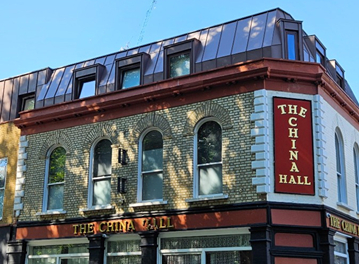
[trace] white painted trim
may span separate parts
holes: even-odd
[[[194,129],[193,158],[193,199],[197,199],[202,198],[211,197],[215,196],[215,194],[207,195],[200,195],[199,192],[199,187],[198,156],[198,132],[202,125],[206,123],[211,121],[215,122],[220,126],[221,130],[221,138],[222,136],[221,149],[222,153],[221,154],[221,161],[219,162],[215,162],[222,165],[222,190],[223,188],[223,143],[223,129],[221,123],[217,118],[213,117],[206,117],[202,119],[195,125]],[[205,164],[203,165],[207,165],[209,164]],[[218,194],[221,195],[223,194]]]
[[[136,207],[149,206],[162,205],[166,205],[168,203],[165,199],[165,201],[161,200],[154,200],[152,201],[147,201],[135,203],[129,204],[129,207]]]
[[[137,199],[137,203],[134,203],[130,205],[130,207],[147,206],[142,204],[152,203],[150,202],[152,201],[143,200],[142,196],[143,186],[143,179],[142,170],[143,162],[142,157],[143,141],[146,135],[152,131],[158,131],[162,136],[162,143],[163,141],[163,134],[161,130],[155,127],[150,127],[145,130],[144,130],[139,139],[138,148],[138,178]],[[162,165],[162,170],[158,170],[157,172],[162,172],[162,176],[163,174],[163,163]],[[163,146],[162,148],[162,156],[163,154]],[[162,199],[160,199],[157,201],[162,201]],[[163,178],[162,180],[162,185],[163,183]],[[162,198],[163,198],[163,192],[162,194]],[[167,204],[167,201],[164,203]]]
[[[224,199],[228,199],[228,194],[218,194],[214,195],[206,196],[202,196],[195,198],[191,198],[184,200],[189,203],[195,202],[206,201],[215,200]]]
[[[50,161],[50,157],[52,153],[57,147],[61,147],[64,148],[59,144],[53,144],[48,150],[46,154],[45,171],[44,186],[43,197],[42,212],[46,213],[50,210],[46,209],[48,208],[48,183],[49,171]],[[67,158],[65,161],[65,176],[66,174],[66,168]],[[58,209],[55,211],[59,211]],[[64,184],[64,182],[61,183]],[[64,147],[65,150],[66,152],[66,150]]]
[[[93,143],[90,150],[89,164],[88,175],[88,197],[87,201],[88,207],[89,210],[94,209],[96,210],[96,206],[93,206],[93,185],[94,187],[93,180],[94,182],[93,177],[94,152],[95,148],[100,141],[105,139],[110,141],[112,145],[112,143],[111,140],[107,137],[98,137]],[[111,158],[111,174],[112,172],[112,157],[113,153],[111,152],[112,153]],[[111,176],[107,176],[109,177],[103,177],[111,179]],[[112,147],[111,150],[112,152]]]

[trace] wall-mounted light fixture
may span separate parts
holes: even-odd
[[[120,163],[122,165],[127,165],[128,161],[128,159],[127,150],[120,148],[119,147],[118,154],[118,163]]]
[[[118,182],[117,189],[118,193],[126,193],[126,183],[127,179],[122,177],[118,177]]]

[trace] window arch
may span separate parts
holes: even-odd
[[[194,197],[222,195],[223,191],[222,174],[222,128],[218,122],[212,119],[205,119],[200,121],[195,128],[194,149]]]
[[[145,131],[140,139],[139,150],[139,169],[138,192],[138,201],[153,201],[157,200],[162,201],[163,197],[163,141],[162,134],[160,131],[153,129]]]
[[[66,154],[66,150],[61,146],[55,146],[49,150],[46,161],[45,182],[44,187],[43,210],[44,211],[63,210],[63,203],[64,181],[65,174]]]
[[[109,205],[111,201],[111,184],[112,162],[112,144],[110,140],[106,139],[100,139],[94,143],[91,149],[90,157],[89,176],[89,191],[88,200],[89,208],[98,206]]]
[[[338,202],[340,202],[345,204],[347,203],[346,186],[346,180],[344,164],[344,148],[343,139],[341,134],[339,130],[336,130],[335,135],[335,141],[336,161],[337,178],[338,198]]]
[[[359,148],[357,144],[355,143],[353,150],[354,167],[355,179],[355,185],[356,199],[356,203],[357,209],[355,210],[359,211]]]

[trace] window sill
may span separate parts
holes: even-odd
[[[354,211],[354,208],[353,208],[346,204],[345,203],[337,202],[337,206],[338,206],[350,211]]]
[[[38,216],[42,216],[53,215],[57,215],[66,214],[67,212],[63,210],[59,210],[57,211],[53,211],[39,212],[34,215]]]
[[[143,201],[145,202],[141,202],[130,204],[129,203],[129,207],[136,207],[149,206],[162,205],[166,205],[167,203],[167,201]]]
[[[189,203],[194,202],[206,201],[215,200],[224,199],[228,199],[228,195],[227,194],[223,194],[221,195],[209,196],[203,197],[199,197],[187,199],[185,201]]]
[[[110,205],[99,205],[101,206],[96,206],[89,208],[83,208],[79,209],[79,212],[84,212],[82,213],[91,212],[103,210],[113,210],[114,208],[114,206]]]

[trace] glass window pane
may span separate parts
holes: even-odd
[[[334,251],[335,250],[337,252],[344,253],[344,254],[348,253],[346,251],[346,244],[338,241],[334,241],[335,247]]]
[[[171,78],[180,76],[190,74],[190,54],[188,53],[182,53],[184,54],[175,55],[170,57],[169,60],[170,71],[170,75],[169,77]]]
[[[94,152],[94,170],[93,177],[111,175],[111,171],[112,163],[111,165],[112,154],[112,150],[111,146],[112,144],[109,140],[105,139],[106,140],[101,140],[96,146]]]
[[[107,263],[110,264],[141,264],[141,256],[110,256],[112,257],[108,257]]]
[[[199,184],[200,188],[199,193],[200,195],[204,195],[217,194],[222,193],[222,165],[213,165],[211,166],[200,167],[199,170]]]
[[[211,121],[203,124],[200,128],[198,132],[198,164],[204,164],[214,162],[219,162],[223,159],[221,158],[222,148],[222,141],[221,128],[219,124],[213,121]]]
[[[164,255],[162,258],[162,263],[165,264],[201,264],[201,257],[200,255],[188,254],[186,255]]]
[[[147,200],[162,199],[162,190],[163,174],[161,173],[151,173],[147,174],[143,174],[143,185],[142,198],[143,200]]]
[[[56,258],[43,258],[39,259],[29,259],[28,263],[31,264],[56,264]]]
[[[89,262],[88,258],[87,257],[83,258],[77,257],[75,258],[65,259],[61,259],[61,264],[88,264]]]
[[[95,80],[91,80],[89,81],[85,81],[80,83],[79,91],[80,90],[79,98],[83,98],[95,95]]]
[[[346,258],[341,257],[337,256],[335,256],[335,259],[334,264],[347,264],[347,262]]]
[[[30,110],[34,109],[35,104],[35,100],[32,96],[31,98],[28,98],[24,99],[24,102],[22,111]]]
[[[199,248],[203,248],[226,247],[239,247],[250,246],[250,234],[241,234],[239,235],[229,235],[213,236],[191,237],[187,237],[165,238],[161,239],[161,249],[178,249]]]
[[[206,255],[206,264],[224,264],[233,263],[244,264],[248,264],[252,263],[251,256],[251,252],[249,251],[222,251],[218,252],[207,252]]]
[[[144,137],[142,144],[143,149],[142,158],[142,171],[150,171],[155,170],[162,169],[163,157],[163,145],[162,134],[158,131],[154,130],[150,132]]]
[[[62,209],[63,207],[63,184],[56,184],[58,185],[53,185],[49,186],[48,195],[48,210]]]
[[[49,167],[50,165],[49,172],[49,178],[48,182],[51,183],[63,182],[64,180],[65,170],[66,152],[64,148],[60,147],[54,149],[50,156],[50,162]]]
[[[5,184],[6,172],[6,166],[0,166],[0,188],[4,188]]]
[[[287,49],[288,59],[292,60],[296,60],[296,34],[294,33],[287,33]]]
[[[118,252],[132,252],[141,251],[140,244],[140,240],[123,240],[119,241],[110,241],[108,244],[108,251],[109,253]]]
[[[111,198],[111,179],[105,179],[103,180],[98,180],[94,182],[93,199],[93,205],[101,205],[110,204]]]
[[[139,68],[130,69],[123,72],[122,85],[122,89],[128,88],[140,85],[140,68],[138,67]]]
[[[4,189],[0,189],[0,219],[2,218],[3,210],[4,193]]]

